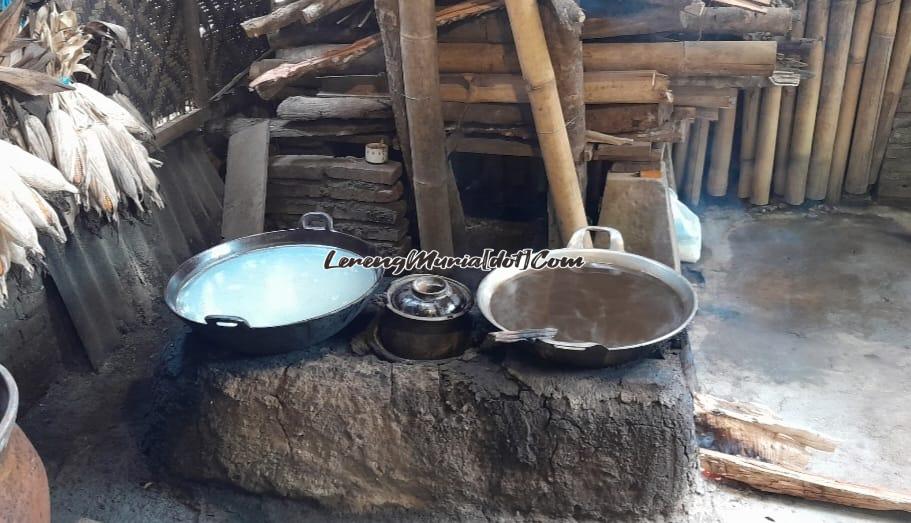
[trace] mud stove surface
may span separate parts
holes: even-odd
[[[176,340],[164,354],[156,383],[155,415],[160,418],[146,439],[153,456],[172,473],[187,479],[229,484],[250,492],[317,501],[327,512],[353,514],[412,514],[417,518],[461,517],[468,518],[536,517],[623,520],[674,518],[691,488],[696,471],[692,400],[684,369],[688,354],[685,338],[674,339],[653,357],[616,368],[583,371],[549,368],[522,355],[518,347],[475,353],[440,364],[396,364],[353,351],[364,344],[344,338],[343,334],[313,349],[278,356],[254,358],[221,355],[192,335]]]

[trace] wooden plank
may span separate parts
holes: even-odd
[[[212,121],[206,127],[206,131],[210,133],[219,134],[229,137],[245,129],[265,121],[269,127],[271,138],[322,138],[327,140],[362,135],[373,135],[379,133],[393,133],[394,129],[391,122],[380,120],[359,121],[355,120],[323,120],[307,122],[278,119],[236,117],[223,120]]]
[[[749,485],[761,491],[787,495],[808,499],[873,510],[911,512],[911,495],[878,487],[860,485],[836,480],[793,470],[777,465],[739,456],[735,456],[707,449],[699,449],[700,466],[706,474],[736,481]]]
[[[323,156],[319,155],[277,155],[270,158],[269,167],[269,176],[273,179],[294,179],[321,180],[328,178],[347,180],[356,180],[386,185],[394,185],[402,175],[402,164],[392,161],[382,164],[373,164],[366,162],[363,158]]]
[[[269,126],[268,122],[260,122],[233,135],[229,140],[223,211],[222,237],[225,241],[263,232],[264,224],[268,170]]]
[[[154,132],[156,144],[161,148],[190,132],[197,130],[203,127],[210,116],[210,112],[208,108],[195,109],[184,115],[178,117],[155,128]]]
[[[199,30],[200,24],[199,2],[180,2],[186,41],[188,57],[188,71],[193,85],[193,99],[197,108],[202,108],[208,104],[209,94],[204,46]]]

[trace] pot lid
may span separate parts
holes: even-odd
[[[452,279],[441,276],[425,274],[418,274],[404,277],[397,280],[392,283],[386,294],[388,307],[395,312],[402,314],[421,318],[450,319],[461,315],[468,311],[473,305],[473,299],[470,290],[462,284]]]

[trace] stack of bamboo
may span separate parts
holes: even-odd
[[[698,202],[702,189],[702,171],[710,157],[709,193],[717,195],[726,191],[739,88],[770,86],[769,76],[788,68],[779,61],[779,43],[767,36],[789,34],[795,17],[790,7],[770,7],[766,1],[683,5],[644,1],[632,7],[618,3],[616,12],[600,18],[589,18],[575,35],[550,29],[559,22],[562,1],[547,0],[543,18],[577,166],[591,160],[613,163],[613,170],[658,170],[675,143],[676,183],[693,204]],[[398,38],[389,38],[389,27],[397,27],[398,19],[386,6],[397,2],[376,0],[381,33],[370,18],[374,2],[300,0],[278,8],[269,15],[243,24],[250,36],[268,35],[274,55],[251,65],[249,85],[265,99],[282,100],[272,124],[273,134],[318,142],[376,141],[378,133],[394,138],[393,129],[403,129],[394,101],[401,92],[401,53]],[[439,95],[448,151],[527,156],[541,155],[527,89],[508,18],[500,0],[470,0],[437,8]],[[576,76],[578,95],[574,101],[570,76]],[[716,122],[712,148],[708,147],[711,123]],[[397,140],[405,146],[409,139],[398,132]],[[572,103],[584,109],[572,115]],[[417,9],[406,2],[398,8]],[[744,35],[758,35],[764,38],[744,39]],[[406,173],[411,163],[406,150]]]
[[[838,203],[844,192],[864,195],[877,180],[892,132],[893,121],[911,54],[911,3],[896,0],[809,0],[801,6],[801,17],[789,36],[792,42],[802,41],[810,46],[806,59],[807,77],[798,88],[775,86],[744,91],[738,195],[760,205],[768,203],[773,194],[790,204],[800,205],[809,200]]]

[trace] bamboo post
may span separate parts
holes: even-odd
[[[901,0],[878,0],[862,83],[858,108],[847,169],[844,184],[845,191],[852,194],[863,194],[867,192],[870,179],[874,136],[881,104],[901,4]]]
[[[856,11],[843,91],[841,108],[838,121],[826,198],[826,203],[835,204],[840,201],[858,104],[858,100],[876,6],[876,0],[860,0]]]
[[[402,153],[406,178],[413,188],[413,175],[414,169],[412,161],[410,135],[405,98],[399,14],[399,0],[375,0],[375,11],[382,38],[386,65],[386,80],[391,99],[396,132]],[[447,191],[449,195],[450,219],[452,223],[453,247],[457,254],[467,250],[464,213],[454,175],[447,176]],[[414,204],[413,193],[409,203]]]
[[[829,180],[834,144],[842,98],[853,24],[858,0],[832,0],[824,61],[823,77],[821,83],[819,105],[816,117],[816,124],[807,178],[806,197],[811,200],[821,200],[825,198]]]
[[[697,118],[689,144],[690,148],[688,152],[687,177],[685,183],[685,195],[688,203],[692,206],[698,206],[700,201],[708,138],[708,134],[710,122],[707,119]]]
[[[719,118],[715,128],[711,151],[712,151],[707,183],[707,191],[710,196],[723,197],[727,193],[736,115],[736,105],[730,108],[723,108],[719,110]]]
[[[407,9],[400,9],[401,50],[406,104],[412,153],[414,193],[421,247],[426,250],[435,250],[446,257],[454,254],[450,208],[440,204],[449,200],[447,176],[451,176],[447,164],[441,103],[439,97],[439,81],[436,39],[435,4],[433,0],[410,0]]]
[[[887,146],[892,133],[893,121],[902,92],[911,57],[911,2],[905,1],[902,6],[888,73],[885,85],[880,114],[875,137],[870,183],[876,183],[885,155]]]
[[[686,176],[686,162],[692,128],[692,119],[687,119],[682,122],[684,139],[680,142],[674,144],[673,151],[674,179],[674,187],[676,191],[680,191]]]
[[[539,142],[560,231],[564,241],[568,240],[575,231],[588,225],[571,148],[557,90],[556,81],[545,38],[540,12],[536,0],[506,0],[506,7],[522,72],[527,84],[528,95],[532,110]]]
[[[786,189],[787,169],[796,100],[798,88],[794,86],[787,86],[782,88],[782,102],[779,114],[779,118],[773,174],[773,190],[776,195],[783,196]],[[807,9],[807,1],[803,0],[798,4],[799,19],[795,24],[790,36],[791,40],[799,40],[803,38],[805,29]]]
[[[809,165],[815,127],[825,52],[824,47],[828,22],[829,0],[809,0],[805,36],[816,40],[807,59],[808,70],[814,77],[802,81],[798,91],[790,146],[785,195],[785,200],[791,205],[801,205],[805,200]]]
[[[755,155],[755,163],[752,182],[752,188],[750,201],[755,205],[767,205],[769,201],[773,173],[774,159],[778,121],[781,104],[782,88],[778,86],[773,86],[764,90],[760,113]]]
[[[755,151],[761,95],[761,90],[757,88],[744,89],[744,98],[741,132],[740,175],[738,185],[738,198],[749,198],[751,191],[755,157]]]

